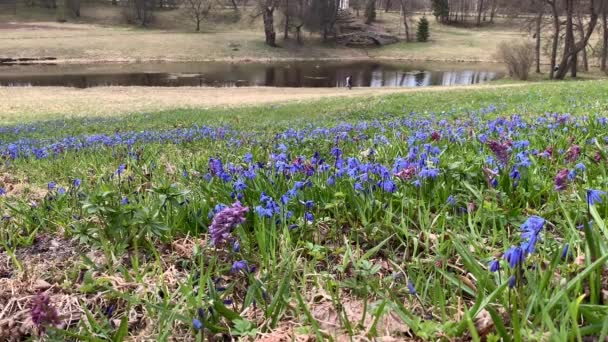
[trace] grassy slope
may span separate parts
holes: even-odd
[[[239,146],[230,141],[203,140],[181,144],[149,144],[135,146],[137,158],[122,147],[68,153],[56,159],[22,159],[2,164],[3,182],[14,177],[30,184],[40,205],[31,207],[29,200],[16,204],[1,227],[10,240],[1,247],[14,253],[27,273],[21,272],[5,251],[0,251],[0,300],[13,299],[26,304],[35,292],[29,284],[41,279],[56,286],[48,290],[56,307],[72,322],[71,331],[80,341],[113,336],[128,311],[132,339],[162,339],[162,333],[193,340],[192,319],[212,301],[234,300],[238,312],[248,290],[260,305],[241,314],[255,326],[292,336],[297,333],[311,336],[317,324],[338,340],[345,332],[327,326],[327,321],[338,322],[336,310],[350,311],[351,335],[377,335],[368,329],[383,300],[390,300],[386,309],[403,313],[392,321],[399,329],[412,330],[420,339],[439,340],[442,333],[460,337],[473,328],[473,302],[486,302],[501,315],[507,315],[517,301],[532,308],[510,315],[526,327],[512,330],[527,340],[541,340],[550,334],[558,340],[574,339],[580,319],[565,309],[583,291],[586,282],[578,282],[562,297],[560,281],[569,281],[588,267],[560,261],[558,278],[540,287],[541,268],[525,270],[529,286],[522,286],[517,296],[502,286],[490,297],[499,280],[485,270],[484,264],[517,240],[517,228],[529,214],[537,212],[550,219],[533,259],[543,266],[569,241],[574,258],[586,254],[576,223],[584,221],[584,187],[605,185],[605,165],[588,162],[588,178],[571,183],[572,191],[561,195],[553,190],[553,176],[563,161],[535,161],[516,190],[508,188],[510,177],[501,177],[505,193],[484,188],[482,167],[489,153],[477,140],[487,118],[516,114],[533,115],[549,111],[584,115],[608,112],[608,82],[593,81],[531,85],[526,87],[411,93],[359,99],[329,99],[306,103],[209,110],[178,110],[111,118],[94,118],[47,121],[61,116],[46,116],[28,126],[8,127],[2,138],[53,138],[84,134],[168,129],[199,124],[217,126],[227,124],[243,132],[260,132],[252,148],[245,139]],[[430,191],[419,191],[404,182],[399,184],[403,192],[388,196],[379,192],[374,202],[355,192],[348,180],[331,189],[322,177],[313,176],[314,188],[304,191],[302,199],[315,199],[315,223],[291,234],[257,218],[235,232],[243,244],[239,254],[206,249],[207,241],[198,240],[209,223],[206,214],[218,202],[228,203],[232,184],[203,180],[194,173],[207,170],[210,156],[241,165],[246,151],[265,161],[275,149],[274,134],[288,127],[299,129],[309,123],[328,128],[342,122],[385,120],[389,114],[407,120],[411,111],[421,113],[412,120],[430,117],[431,111],[451,121],[469,122],[475,117],[483,123],[464,133],[465,142],[441,141],[443,174]],[[390,167],[396,156],[407,154],[407,139],[416,131],[404,129],[398,139],[390,128],[385,132],[372,129],[358,142],[343,143],[345,156],[376,160]],[[523,132],[533,148],[569,148],[571,134],[583,146],[587,137],[572,124],[572,134],[562,129]],[[173,233],[161,233],[165,240],[148,239],[128,254],[121,238],[107,237],[124,224],[128,233],[166,223]],[[277,173],[275,183],[263,175],[248,182],[245,198],[247,205],[255,205],[263,190],[278,198],[293,181]],[[299,142],[287,140],[291,154],[311,156],[316,150],[328,156],[335,139],[321,138]],[[76,176],[83,180],[80,190],[70,190],[66,196],[42,199],[49,180],[68,187]],[[261,272],[249,278],[229,271],[234,258],[245,259],[258,266]],[[477,201],[478,212],[461,215],[444,205],[449,194],[456,194],[459,207]],[[176,216],[152,217],[140,208],[159,210],[160,198],[167,199]],[[18,323],[28,316],[13,305],[5,312]],[[228,288],[217,296],[211,280],[218,275]],[[493,105],[497,110],[483,119],[471,112]],[[393,139],[391,144],[375,146],[375,134]],[[408,294],[408,279],[418,288],[419,300]],[[542,307],[547,300],[555,300],[556,309],[546,314]],[[136,222],[129,211],[114,222],[109,219],[125,210],[137,210]],[[122,178],[115,173],[119,163],[130,163]],[[589,134],[602,138],[606,132],[600,127],[591,127]],[[357,319],[369,299],[369,319]],[[599,334],[602,325],[586,327],[585,333]],[[395,326],[386,333],[382,322],[377,333],[395,335]],[[120,205],[122,195],[131,197],[132,205]],[[379,152],[372,157],[361,154],[372,147]],[[87,324],[82,313],[85,306],[91,313]],[[274,299],[270,307],[263,305],[265,296]],[[82,241],[79,248],[64,236]],[[190,177],[181,176],[182,168],[192,171]],[[118,259],[110,262],[109,252],[117,253]],[[175,194],[176,189],[191,191],[187,195]],[[304,214],[296,203],[296,218]],[[602,207],[601,217],[608,215],[608,207]],[[214,324],[234,326],[222,319]],[[282,321],[277,327],[271,323],[275,317]],[[100,221],[112,223],[100,230]],[[71,192],[83,191],[80,199]],[[54,253],[53,242],[62,248]],[[463,186],[465,178],[474,188]],[[389,209],[375,204],[390,203]],[[590,153],[596,146],[584,146]],[[317,323],[306,319],[313,314]]]

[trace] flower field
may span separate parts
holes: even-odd
[[[182,111],[134,115],[122,118],[57,119],[1,126],[0,231],[0,341],[44,337],[53,340],[262,340],[266,341],[317,340],[469,340],[508,341],[605,339],[608,334],[607,220],[608,216],[608,103],[606,82],[587,82],[468,93],[424,94],[306,104],[267,107],[216,114]]]

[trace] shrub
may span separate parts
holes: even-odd
[[[424,42],[428,41],[429,35],[429,23],[426,17],[422,17],[419,21],[418,23],[417,32],[417,40],[420,42]]]
[[[521,80],[527,80],[531,66],[533,65],[535,53],[534,50],[534,46],[531,42],[527,41],[514,40],[507,42],[503,42],[499,44],[496,58],[507,65],[508,71],[510,77],[515,77]]]

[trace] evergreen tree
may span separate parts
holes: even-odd
[[[433,15],[435,16],[436,20],[441,22],[442,23],[447,23],[448,21],[450,9],[449,10],[449,5],[448,0],[432,0],[432,5]]]
[[[422,17],[419,21],[418,23],[417,30],[417,40],[420,42],[424,42],[428,41],[429,35],[429,23],[426,17]]]

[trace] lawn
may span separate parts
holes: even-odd
[[[591,336],[604,340],[608,332],[605,290],[608,286],[606,239],[608,160],[606,80],[494,88],[464,89],[330,99],[235,108],[187,109],[108,116],[74,117],[51,113],[17,123],[11,118],[0,125],[1,187],[0,258],[0,340],[21,339],[44,334],[51,340],[222,340],[230,337],[268,341],[373,339],[392,340],[449,340],[457,338],[494,341],[569,340]]]

